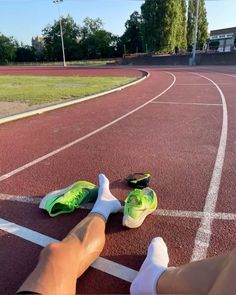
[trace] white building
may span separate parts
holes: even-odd
[[[208,42],[215,41],[219,40],[219,44],[218,51],[221,52],[227,52],[231,51],[236,50],[234,44],[236,36],[236,27],[231,27],[233,28],[228,28],[216,30],[211,31],[210,34],[210,38],[209,36],[210,41]]]

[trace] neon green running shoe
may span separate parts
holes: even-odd
[[[155,211],[158,205],[158,202],[156,194],[151,188],[146,188],[142,189],[135,189],[129,194],[125,200],[124,213],[122,225],[131,228],[136,228],[140,226],[144,221],[147,216]]]
[[[86,203],[93,202],[97,199],[98,193],[98,187],[90,182],[84,181],[79,181],[64,189],[59,190],[52,192],[48,194],[42,199],[40,203],[39,208],[46,210],[52,218],[53,217],[62,214],[73,212],[77,208],[82,204]]]

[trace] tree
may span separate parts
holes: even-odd
[[[98,30],[91,34],[86,38],[82,40],[81,39],[81,44],[84,48],[86,57],[90,59],[99,58],[109,57],[110,53],[110,47],[112,40],[112,35],[111,33],[104,30]]]
[[[81,27],[80,34],[79,49],[81,57],[90,59],[94,58],[98,58],[113,57],[118,49],[117,37],[103,28],[103,21],[99,18],[93,19],[86,17],[83,22],[83,26]]]
[[[65,54],[67,60],[72,60],[77,58],[78,39],[79,35],[79,28],[71,16],[68,15],[67,17],[62,17],[61,20],[63,31],[63,38],[64,42]],[[61,34],[60,33],[60,21],[55,21],[53,25],[47,25],[43,30],[43,34],[46,53],[49,60],[62,60]]]
[[[202,49],[204,45],[205,44],[206,44],[208,37],[208,29],[207,12],[205,6],[205,0],[200,0],[199,4],[199,8],[198,25],[198,33],[197,42],[198,48]]]
[[[110,47],[110,55],[111,53],[110,57],[121,57],[123,53],[123,42],[121,37],[114,35],[112,35]]]
[[[134,11],[130,16],[129,20],[126,21],[125,26],[126,30],[122,37],[121,36],[122,42],[125,46],[127,51],[132,53],[135,52],[142,52],[144,48],[143,49],[142,30],[142,16],[136,11]]]
[[[186,20],[184,15],[186,11],[186,5],[183,0],[146,0],[144,4],[141,7],[141,11],[143,19],[143,30],[144,42],[147,43],[149,49],[152,51],[173,52],[175,47],[185,47],[186,45],[185,34]]]
[[[188,51],[191,51],[194,39],[194,22],[195,18],[194,14],[195,10],[194,6],[195,4],[194,0],[188,0],[188,10],[187,27],[187,41]]]
[[[177,40],[176,40],[180,47],[180,48],[185,49],[187,48],[187,25],[186,12],[187,14],[186,0],[181,0],[180,3],[180,19],[179,26],[180,26],[177,33]]]
[[[199,0],[199,6],[198,21],[197,44],[197,48],[202,49],[202,48],[207,41],[208,37],[208,29],[207,14],[205,6],[205,0]],[[192,47],[194,40],[194,28],[196,9],[196,0],[189,0],[188,3],[188,11],[187,32],[187,41],[188,47]]]
[[[27,46],[20,45],[22,46],[18,46],[16,50],[16,54],[15,61],[20,62],[31,62],[36,60],[35,49],[33,47],[26,45]]]
[[[160,49],[161,27],[161,22],[162,18],[161,15],[161,11],[163,11],[163,5],[162,1],[154,0],[146,0],[144,4],[142,4],[141,9],[141,13],[143,20],[143,25],[142,29],[143,33],[144,41],[147,45],[149,50],[152,51],[156,51],[159,47]]]
[[[16,41],[12,38],[14,37],[10,37],[4,36],[4,35],[0,33],[0,62],[1,64],[5,64],[10,62],[14,60],[15,59],[16,49]]]
[[[65,52],[66,60],[71,60],[91,58],[103,58],[116,56],[117,52],[120,50],[119,39],[111,33],[104,30],[102,21],[100,18],[92,19],[88,17],[85,18],[81,27],[76,24],[72,17],[68,15],[67,17],[61,19],[63,31],[63,36],[65,48]],[[61,36],[60,35],[60,25],[59,21],[55,21],[53,25],[49,25],[43,29],[44,44],[46,52],[48,59],[53,60],[62,60]]]
[[[163,51],[172,52],[175,47],[181,47],[183,43],[182,38],[184,37],[183,32],[184,32],[183,21],[182,0],[167,0],[169,1],[164,1],[163,0],[164,4],[165,13],[163,17],[163,25],[162,29],[160,49]]]
[[[87,17],[83,20],[83,25],[81,29],[81,38],[83,39],[87,38],[87,37],[92,35],[96,32],[103,29],[103,23],[101,19],[99,18],[94,19]]]

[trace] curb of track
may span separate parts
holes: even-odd
[[[52,104],[48,106],[35,109],[24,112],[11,115],[0,118],[0,125],[6,123],[17,120],[37,115],[43,114],[43,113],[66,107],[71,105],[76,104],[102,96],[119,91],[120,91],[126,88],[137,84],[150,77],[150,73],[148,71],[141,69],[137,69],[144,74],[142,77],[135,80],[122,86],[109,90],[99,93],[84,97],[85,98],[80,98],[69,100],[65,102]]]

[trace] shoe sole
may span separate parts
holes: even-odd
[[[152,209],[147,209],[142,216],[141,215],[139,219],[134,219],[128,215],[124,216],[123,217],[122,223],[124,227],[125,226],[129,228],[136,228],[140,227],[148,215],[152,214],[156,209],[156,208]]]

